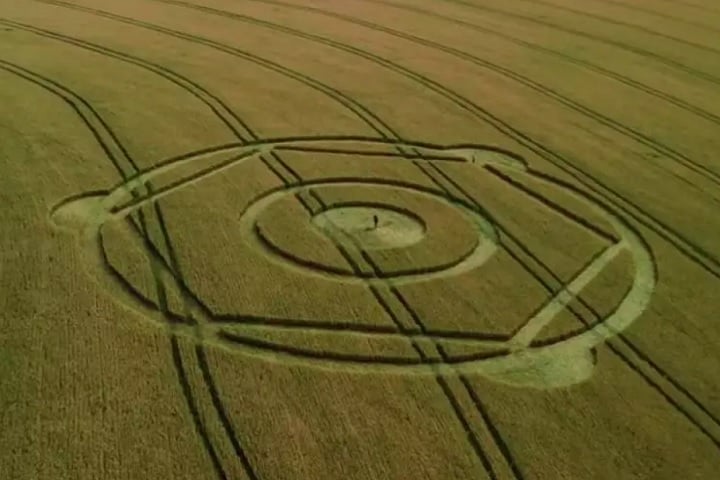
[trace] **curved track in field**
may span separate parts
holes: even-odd
[[[615,120],[590,109],[527,77],[519,74],[505,67],[487,61],[461,50],[393,29],[352,17],[323,11],[317,8],[296,6],[271,0],[250,0],[293,9],[307,11],[358,25],[411,41],[421,47],[435,49],[494,72],[519,83],[541,94],[557,101],[574,112],[581,114],[611,128],[621,135],[629,137],[688,168],[720,186],[720,173],[715,172],[681,153],[634,129],[624,125]],[[270,22],[248,16],[197,5],[179,0],[152,0],[159,2],[197,10],[243,22],[268,28],[283,33],[323,44],[373,61],[384,65],[388,68],[400,73],[420,75],[416,72],[412,72],[395,63],[354,46],[335,41],[329,38],[286,27],[280,24]],[[448,86],[443,86],[446,93],[452,93]],[[427,77],[423,76],[424,81],[434,83]],[[676,175],[667,170],[670,175]]]
[[[630,28],[660,38],[670,40],[679,44],[699,49],[718,54],[720,54],[720,49],[690,41],[686,39],[648,28],[644,26],[584,11],[579,9],[567,7],[546,1],[538,0],[532,0],[532,3],[541,5],[576,15],[594,19],[610,25],[615,25]],[[716,33],[720,33],[720,28],[713,27],[702,23],[693,22],[647,9],[623,2],[623,3],[613,0],[600,0],[604,3],[620,6],[627,9],[640,12],[675,22],[684,24],[692,27],[698,29]],[[514,0],[521,3],[529,0]]]
[[[441,0],[443,1],[464,6],[474,10],[483,11],[514,19],[519,21],[538,25],[604,44],[614,47],[663,64],[682,72],[686,73],[693,77],[718,85],[720,85],[720,77],[703,71],[693,67],[686,65],[681,62],[664,56],[649,50],[631,45],[618,40],[586,32],[530,16],[511,11],[497,9],[462,0]]]
[[[631,78],[616,70],[612,70],[602,65],[585,60],[542,45],[530,42],[521,37],[515,36],[501,30],[471,22],[423,8],[398,3],[388,0],[367,0],[378,5],[387,6],[433,18],[496,38],[518,45],[526,49],[536,51],[562,60],[593,72],[652,96],[657,99],[674,105],[681,109],[694,114],[720,126],[720,116],[698,106],[685,101],[669,93],[642,83]]]

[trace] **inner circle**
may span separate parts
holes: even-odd
[[[406,247],[418,243],[425,237],[426,227],[423,221],[416,215],[383,205],[353,205],[347,206],[337,205],[316,215],[312,219],[313,225],[333,240],[348,240],[364,250],[381,250]]]

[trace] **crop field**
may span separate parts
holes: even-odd
[[[0,479],[475,480],[716,479],[720,468],[720,5],[716,0],[0,0]]]

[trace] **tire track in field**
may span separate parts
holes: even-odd
[[[244,136],[251,136],[249,128],[240,118],[227,108],[220,99],[206,90],[197,83],[158,64],[90,42],[85,41],[78,38],[44,29],[31,25],[0,17],[0,24],[16,29],[21,30],[100,54],[104,56],[132,64],[156,74],[175,84],[190,93],[208,106],[212,111],[231,131],[238,138],[244,141]]]
[[[697,28],[704,29],[709,31],[720,32],[720,29],[717,29],[706,24],[692,22],[688,20],[663,13],[656,10],[641,7],[627,2],[623,2],[615,0],[595,0],[601,3],[609,4],[644,13],[688,25]],[[674,4],[695,6],[694,5],[679,1],[673,1]],[[709,10],[707,11],[711,12],[714,10]]]
[[[571,164],[566,160],[561,157],[550,150],[536,143],[533,144],[537,146],[534,149],[525,142],[519,141],[522,139],[527,139],[530,141],[529,137],[525,136],[519,132],[508,125],[507,126],[507,130],[499,130],[501,131],[510,137],[515,139],[525,146],[526,146],[542,157],[549,161],[573,176],[577,180],[587,188],[591,191],[597,194],[597,189],[579,178],[581,171],[577,170],[578,174],[572,175],[574,173],[568,172],[568,168],[561,168],[564,166],[570,166]],[[187,34],[183,34],[179,32],[150,24],[131,19],[127,17],[111,14],[107,12],[99,11],[92,9],[88,9],[84,7],[78,8],[83,11],[89,11],[96,15],[103,16],[109,18],[115,19],[120,22],[133,24],[141,27],[159,32],[165,32],[169,35],[174,36],[180,38],[187,39]],[[227,51],[231,52],[237,49],[230,47],[224,46],[215,42],[209,41],[206,39],[199,38],[199,42],[203,44],[208,44],[214,48],[218,49],[223,48]],[[627,211],[621,207],[617,209],[623,211],[641,224],[649,228],[654,231],[667,240],[666,236],[663,235],[655,229],[647,225],[648,224]],[[469,108],[465,108],[469,111],[475,114],[480,118],[487,118],[476,114],[479,112],[478,111],[486,113],[481,108],[464,99],[470,106],[474,106],[475,110]],[[50,3],[57,4],[61,3],[54,0],[37,0],[46,3]],[[342,104],[347,106],[349,101],[351,106],[353,104],[352,100],[346,97],[346,101]],[[672,384],[680,385],[679,382],[668,375],[665,376],[672,379]],[[669,398],[667,392],[661,392],[664,398],[672,404],[668,399]],[[652,387],[656,389],[660,389],[657,383],[652,384],[648,382]],[[716,276],[720,277],[719,275],[708,268],[705,269]],[[682,388],[677,390],[681,393],[686,392],[689,390]],[[709,410],[700,403],[702,411],[707,411]],[[313,82],[307,86],[312,86],[312,88],[317,88]],[[556,161],[552,160],[564,160],[565,163],[559,163]],[[600,194],[599,196],[608,200],[606,196]],[[493,120],[497,120],[496,119],[488,114],[489,118]],[[546,156],[537,151],[543,152],[547,152]],[[340,92],[332,90],[335,94],[339,94]],[[644,381],[648,381],[647,377],[643,377]],[[695,262],[702,266],[706,266],[701,263]],[[243,58],[247,58],[242,55],[237,55]],[[457,102],[454,103],[465,106],[465,104],[460,104]],[[679,248],[674,242],[668,240],[669,242],[675,244]],[[642,354],[647,358],[649,358],[646,354]],[[363,112],[367,113],[366,108]],[[355,112],[356,114],[360,114],[360,112]],[[71,4],[71,8],[76,6],[72,5]],[[496,123],[492,123],[490,124],[496,125]],[[188,37],[193,38],[193,35]],[[296,76],[291,77],[296,79]],[[458,96],[461,100],[463,98]],[[574,189],[576,187],[571,187]]]
[[[475,454],[492,480],[498,479],[498,469],[511,474],[516,480],[523,480],[524,476],[508,446],[464,374],[457,373],[467,394],[472,400],[483,422],[482,427],[489,432],[497,449],[500,453],[506,465],[494,465],[485,451],[492,446],[482,446],[481,440],[473,428],[458,399],[458,395],[451,387],[443,376],[438,373],[434,376],[436,382],[447,399],[456,418],[462,427]],[[416,331],[430,339],[433,346],[438,352],[442,361],[446,363],[452,363],[451,358],[430,334],[423,321],[395,286],[388,284],[386,287],[392,297],[388,299],[386,295],[381,302],[379,296],[378,300],[392,318],[401,333],[411,334]],[[358,246],[358,250],[364,260],[370,267],[376,278],[384,278],[382,270],[369,254]],[[423,362],[431,361],[421,347],[410,337],[413,347]],[[398,317],[410,315],[413,325],[404,325]],[[442,186],[429,177],[437,187],[442,190]],[[424,169],[416,162],[412,162],[424,173]],[[323,201],[322,208],[327,208]]]
[[[177,336],[171,335],[170,338],[173,363],[177,373],[182,390],[184,396],[197,430],[200,434],[204,447],[211,459],[215,473],[222,480],[227,480],[228,476],[225,472],[224,468],[205,428],[198,408],[194,398],[192,390],[183,361],[183,355],[180,349]]]
[[[410,41],[410,42],[440,51],[494,72],[519,83],[542,95],[553,99],[573,111],[589,118],[675,161],[709,181],[720,186],[720,174],[691,159],[685,155],[630,127],[624,125],[611,118],[594,111],[523,75],[460,50],[413,35],[350,16],[326,11],[313,7],[299,6],[273,0],[250,0],[250,1],[306,11],[344,21]],[[242,22],[253,24],[319,43],[367,58],[373,57],[376,63],[382,58],[367,51],[324,37],[253,17],[203,6],[180,0],[149,0],[186,8],[190,8]],[[657,166],[692,188],[706,194],[709,193],[667,169],[661,163]],[[714,197],[712,201],[719,202]]]
[[[720,13],[720,9],[711,8],[705,5],[701,5],[696,3],[682,0],[661,0],[663,1],[675,4],[683,5],[710,13]]]
[[[407,11],[434,18],[502,39],[528,49],[544,53],[611,79],[652,96],[705,119],[720,126],[720,116],[689,103],[664,91],[659,90],[604,67],[522,39],[508,34],[504,32],[456,18],[452,17],[411,5],[399,4],[389,0],[364,0],[364,1]]]
[[[235,115],[233,111],[218,98],[187,78],[159,65],[94,44],[45,30],[15,22],[3,22],[31,32],[139,66],[155,73],[187,90],[206,104],[241,140],[246,141],[238,132],[239,128],[235,124],[240,124],[245,133],[253,139],[257,140],[257,135]],[[182,390],[205,447],[211,459],[217,474],[222,479],[228,478],[200,416],[183,360],[183,355],[176,337],[172,337],[172,349],[174,364],[178,373]],[[250,479],[258,479],[242,447],[237,440],[237,436],[222,403],[202,346],[197,346],[195,352],[214,407],[220,417],[223,426],[237,454],[241,460]],[[492,465],[483,451],[479,441],[459,407],[457,400],[453,397],[443,379],[438,376],[436,379],[451,403],[454,412],[467,434],[473,450],[492,479],[496,478]],[[280,165],[280,169],[264,159],[266,165],[287,186],[302,179],[273,152],[273,156]],[[406,328],[400,321],[380,289],[370,286],[371,291],[380,305],[393,321],[398,330],[405,332]],[[184,284],[184,281],[163,220],[161,223],[171,263],[170,267]],[[358,264],[341,244],[335,245],[357,275],[362,273]],[[312,215],[318,213],[318,209],[313,209],[308,201],[298,195],[297,197],[303,207]],[[423,362],[428,358],[412,338],[411,343]],[[496,428],[493,426],[488,429],[502,442]],[[401,364],[411,363],[406,359],[399,358],[396,363]],[[486,412],[482,418],[489,422]],[[230,334],[227,339],[234,340]],[[514,459],[510,465],[515,465]],[[155,204],[159,212],[159,205]],[[473,391],[472,398],[476,397]]]
[[[554,9],[597,20],[610,24],[629,28],[655,36],[680,43],[684,45],[716,54],[720,54],[720,49],[700,44],[684,39],[656,31],[643,26],[576,9],[556,4],[542,0],[514,0],[517,2],[522,2],[543,5]],[[653,15],[681,23],[685,23],[696,28],[703,29],[720,34],[720,30],[706,25],[694,23],[670,16],[665,15],[655,12]],[[623,7],[644,11],[638,7],[633,7],[623,2]],[[603,0],[606,3],[613,3],[617,5],[617,2],[610,2]]]
[[[636,221],[653,231],[670,243],[692,261],[715,277],[720,278],[720,261],[716,257],[686,238],[682,234],[645,211],[637,205],[579,168],[573,165],[571,161],[539,143],[493,114],[447,87],[424,76],[381,57],[348,45],[332,42],[327,45],[356,55],[396,72],[423,85],[432,91],[439,94],[469,113],[492,126],[498,131],[511,138],[540,157],[564,171],[590,190],[599,194]],[[103,12],[108,18],[119,17],[119,21],[127,21],[129,18]],[[168,29],[141,22],[138,26],[145,28],[157,27],[163,30]],[[62,3],[57,0],[35,0],[43,2]],[[303,37],[309,37],[315,41],[319,41],[311,35],[302,33]],[[325,14],[321,10],[318,14]]]
[[[210,397],[210,403],[221,424],[225,437],[230,443],[233,452],[240,462],[248,480],[259,480],[259,477],[252,465],[246,452],[232,424],[221,400],[218,388],[209,366],[203,344],[196,344],[193,350],[194,357],[190,356],[190,361],[194,360],[194,365],[200,369],[205,390]],[[182,288],[178,293],[181,297],[185,306],[185,318],[189,320],[192,325],[197,326],[198,322],[190,312],[188,296],[193,299],[197,299],[186,286],[186,282],[164,218],[161,213],[161,208],[158,202],[152,202],[158,212],[158,221],[169,260],[166,264]],[[183,386],[186,393],[189,405],[203,403],[202,395],[194,395],[192,387],[186,378],[187,387]],[[173,348],[178,349],[181,361],[176,363],[179,372],[184,371],[182,360],[186,355],[179,346],[177,337],[172,334]],[[216,443],[213,447],[212,436],[205,434],[208,438],[206,448],[209,446],[211,450],[220,449]],[[221,475],[223,462],[214,455],[213,464],[218,463],[221,467],[215,470]],[[197,420],[207,432],[207,429],[202,419],[199,415]],[[232,123],[225,123],[231,130],[236,131],[231,127]],[[198,304],[207,310],[203,303],[199,300]],[[242,137],[238,133],[238,139]],[[176,354],[173,350],[174,359]]]
[[[486,407],[466,375],[458,373],[458,377],[464,390],[471,400],[483,422],[483,426],[487,429],[493,439],[495,445],[504,459],[513,475],[517,480],[522,480],[524,476],[510,449],[489,413]],[[430,162],[427,167],[419,163],[414,162],[419,171],[425,176],[449,198],[460,199],[449,190],[429,170],[439,168]],[[510,232],[501,225],[494,216],[490,215],[480,204],[469,198],[469,205],[477,211],[482,211],[484,215],[492,221],[504,236],[512,237]],[[423,333],[428,331],[418,315],[404,298],[399,290],[395,289],[394,293],[405,307],[412,313],[413,317]],[[444,363],[452,363],[450,355],[440,343],[432,342]],[[451,391],[450,387],[442,377],[437,375],[436,379],[444,391]]]
[[[684,72],[696,78],[701,79],[716,85],[720,85],[720,77],[701,71],[675,60],[670,59],[654,52],[627,44],[622,42],[586,32],[543,20],[538,18],[504,10],[497,9],[487,6],[469,2],[464,0],[441,0],[441,1],[465,6],[471,9],[475,10],[488,12],[526,22],[537,24],[555,30],[560,31],[615,47],[658,62],[680,71]]]
[[[134,26],[184,40],[211,48],[242,59],[295,80],[330,97],[353,111],[363,119],[366,123],[376,125],[373,129],[382,135],[387,135],[388,127],[378,118],[362,106],[349,104],[347,98],[338,90],[321,83],[301,73],[243,50],[201,37],[176,30],[170,29],[132,18],[113,14],[108,12],[58,0],[34,0],[34,1],[63,8],[77,10],[96,16],[110,19],[122,23]]]
[[[101,148],[124,180],[139,172],[137,165],[109,126],[86,99],[55,81],[7,61],[0,60],[0,68],[38,86],[59,98],[71,107],[90,131]],[[219,460],[217,453],[203,424],[195,401],[190,390],[187,374],[180,355],[176,337],[171,336],[170,341],[173,363],[183,395],[196,430],[207,454],[210,458],[216,475],[223,480],[228,478]],[[169,313],[164,286],[157,276],[157,272],[153,270],[159,307],[170,324],[177,320]],[[140,226],[134,221],[130,221],[145,242],[154,245],[148,230],[145,215],[141,214],[139,218]],[[105,263],[108,268],[108,273],[116,278],[124,286],[137,293],[121,274],[112,267],[105,258]],[[162,218],[162,213],[156,204],[152,211],[158,220]],[[143,194],[136,189],[131,191],[132,197],[139,198]],[[152,191],[152,185],[146,183],[147,192]]]

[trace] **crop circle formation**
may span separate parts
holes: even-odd
[[[303,180],[296,184],[270,190],[256,198],[242,213],[240,221],[242,239],[271,261],[300,274],[348,284],[384,285],[393,288],[399,285],[437,280],[480,268],[500,248],[498,228],[487,214],[466,201],[423,187],[388,179],[331,179]],[[512,383],[554,385],[573,383],[588,377],[593,369],[592,348],[626,329],[647,307],[655,282],[655,274],[650,254],[643,241],[625,222],[599,203],[569,186],[543,176],[537,176],[514,156],[479,146],[460,149],[410,142],[399,145],[383,141],[366,141],[382,147],[423,149],[426,154],[442,155],[446,160],[419,160],[460,162],[468,168],[497,169],[529,176],[553,187],[565,190],[605,219],[614,229],[619,241],[604,252],[534,314],[510,340],[483,340],[482,344],[494,351],[446,358],[439,361],[421,357],[402,361],[378,356],[360,358],[350,355],[327,356],[320,352],[303,346],[288,350],[269,342],[258,344],[240,336],[226,335],[223,324],[196,304],[192,315],[202,320],[200,327],[173,326],[175,333],[193,336],[196,340],[262,357],[272,361],[293,362],[319,367],[403,372],[416,374],[472,372]],[[298,260],[292,253],[273,247],[257,228],[257,219],[263,211],[281,199],[320,187],[347,188],[359,185],[390,191],[403,191],[457,210],[473,228],[476,236],[473,248],[449,264],[431,265],[418,272],[380,273],[371,276],[333,271],[320,265],[307,265]],[[171,174],[176,167],[196,163],[200,168],[205,160],[217,153],[234,154],[233,160],[218,168],[227,168],[282,148],[287,142],[298,147],[320,144],[327,140],[321,137],[287,141],[265,141],[247,145],[233,145],[188,155],[145,171],[106,194],[95,194],[67,200],[53,211],[53,220],[61,226],[78,232],[85,251],[90,252],[91,266],[101,264],[102,246],[98,239],[105,223],[123,219],[143,206],[212,174],[215,170],[174,181],[172,189],[162,189],[131,198],[129,192],[139,190],[156,177]],[[427,232],[420,212],[407,211],[392,204],[368,201],[329,206],[309,219],[310,225],[338,245],[354,246],[363,251],[403,249],[422,241]],[[625,297],[603,321],[569,338],[563,337],[540,346],[529,345],[540,329],[552,319],[622,250],[630,251],[635,269],[633,282]],[[413,343],[422,338],[431,342],[439,340],[432,333],[398,331],[377,333],[377,338],[402,337]],[[159,321],[167,321],[146,305],[141,306],[127,294],[123,302]],[[339,335],[371,335],[350,330],[331,332]],[[172,271],[159,263],[168,279],[173,277]],[[108,276],[95,267],[94,276]]]

